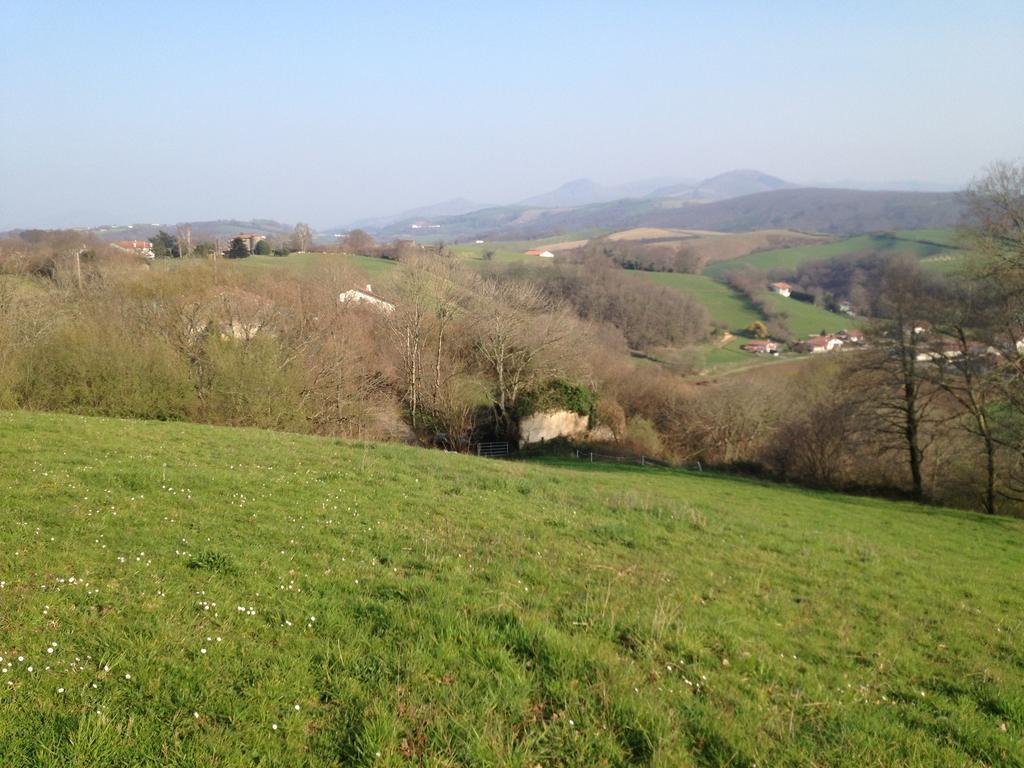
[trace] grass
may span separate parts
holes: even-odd
[[[644,279],[690,294],[705,306],[712,321],[733,330],[743,329],[754,322],[763,319],[760,313],[741,295],[725,284],[705,275],[674,273],[637,272],[629,274],[642,275]]]
[[[385,274],[394,266],[395,262],[384,259],[361,256],[353,254],[306,252],[298,252],[283,256],[252,256],[234,262],[245,268],[257,270],[287,269],[305,271],[320,265],[338,261],[358,268],[373,278]]]
[[[830,259],[852,254],[878,252],[891,254],[904,253],[912,255],[927,262],[934,257],[944,257],[945,261],[952,257],[961,258],[963,253],[955,246],[955,234],[953,230],[930,229],[926,230],[909,230],[892,233],[866,234],[827,243],[761,251],[738,258],[709,265],[705,270],[706,274],[717,276],[741,266],[751,266],[765,271],[782,270],[794,271],[799,266],[805,263]]]
[[[451,246],[453,251],[469,262],[470,266],[479,266],[485,262],[484,253],[493,252],[491,262],[496,264],[537,263],[547,263],[547,259],[542,259],[535,255],[527,255],[525,251],[542,249],[548,246],[569,243],[584,243],[591,238],[601,236],[611,230],[590,229],[565,233],[561,235],[530,240],[504,241],[489,241],[482,243],[465,243]]]
[[[0,766],[497,765],[513,766],[1014,765],[1024,761],[1024,592],[1016,588],[1024,561],[1024,524],[966,513],[798,490],[709,475],[553,461],[535,465],[251,430],[0,412],[0,703]]]
[[[823,330],[829,333],[856,327],[857,321],[848,316],[832,312],[809,303],[765,291],[765,302],[767,307],[786,315],[786,326],[798,339],[818,334]]]

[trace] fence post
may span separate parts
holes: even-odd
[[[698,459],[697,465],[698,471],[701,472],[702,472],[702,468],[701,463]]]
[[[645,464],[645,458],[642,454],[641,459],[641,465],[644,466]]]
[[[590,452],[590,462],[593,463],[593,459],[594,455],[593,452]]]

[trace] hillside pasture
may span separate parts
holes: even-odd
[[[704,275],[658,272],[639,272],[629,271],[627,274],[692,295],[705,307],[712,322],[734,331],[743,329],[755,321],[762,320],[763,316],[740,294],[727,285]]]
[[[550,459],[538,465],[244,429],[0,412],[0,486],[6,523],[0,529],[0,764],[8,768],[67,765],[307,765],[709,766],[794,765],[856,766],[1019,765],[1024,761],[1024,593],[1014,588],[1024,564],[1024,523],[963,512],[793,489],[706,474]]]
[[[856,320],[848,316],[832,312],[809,303],[767,292],[764,298],[766,306],[771,310],[784,314],[787,327],[799,339],[825,332],[834,333],[840,330],[856,327]]]
[[[283,256],[255,256],[221,263],[233,263],[247,269],[260,270],[293,270],[302,272],[336,263],[357,268],[371,277],[381,276],[388,273],[396,263],[391,260],[346,253],[328,252],[298,252]]]
[[[892,233],[865,234],[833,241],[816,243],[776,249],[764,250],[711,264],[705,269],[705,273],[714,276],[719,276],[732,269],[748,266],[768,272],[794,272],[801,264],[859,254],[882,253],[893,255],[906,254],[928,263],[933,259],[942,259],[942,263],[960,260],[965,253],[954,245],[954,230],[910,230]]]

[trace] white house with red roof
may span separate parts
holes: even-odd
[[[791,285],[785,282],[774,282],[769,285],[770,292],[786,297],[790,297],[792,289]]]
[[[152,249],[152,244],[147,240],[122,240],[112,242],[111,246],[119,250],[152,259],[155,255]]]
[[[753,340],[742,345],[740,349],[753,354],[762,354],[777,355],[779,351],[778,343],[769,339],[767,340]]]
[[[804,350],[810,354],[829,352],[841,349],[845,342],[837,336],[829,335],[819,335],[810,337],[802,343]]]

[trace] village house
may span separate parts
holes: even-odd
[[[151,259],[156,257],[152,249],[152,244],[147,240],[123,240],[111,242],[112,247],[122,251]]]
[[[846,343],[853,344],[859,344],[864,342],[864,334],[860,331],[855,329],[853,330],[842,330],[836,333],[835,337]]]
[[[267,238],[263,235],[255,233],[240,233],[231,238],[231,242],[235,239],[240,239],[246,246],[250,254],[254,253],[257,243]]]
[[[955,360],[964,357],[964,348],[959,341],[951,339],[945,339],[917,352],[915,359],[919,362],[937,362],[943,360]],[[969,358],[976,360],[986,357],[997,357],[1002,354],[998,348],[981,341],[969,340],[966,344],[966,352]]]
[[[754,340],[742,345],[740,349],[753,354],[760,354],[779,355],[779,348],[777,343],[771,340]]]
[[[836,305],[840,313],[851,315],[853,314],[853,309],[852,304],[849,299],[844,298],[836,300]]]
[[[831,335],[819,335],[813,336],[801,343],[802,350],[810,354],[829,352],[841,349],[845,342],[837,336]]]
[[[786,297],[790,297],[792,289],[791,285],[785,282],[774,282],[769,285],[770,292]]]
[[[554,258],[554,253],[548,250],[529,250],[524,253],[527,255],[538,256],[544,258]]]
[[[390,312],[396,309],[394,305],[372,291],[372,284],[366,284],[365,289],[351,289],[339,295],[339,302],[344,303],[367,303],[385,312]]]

